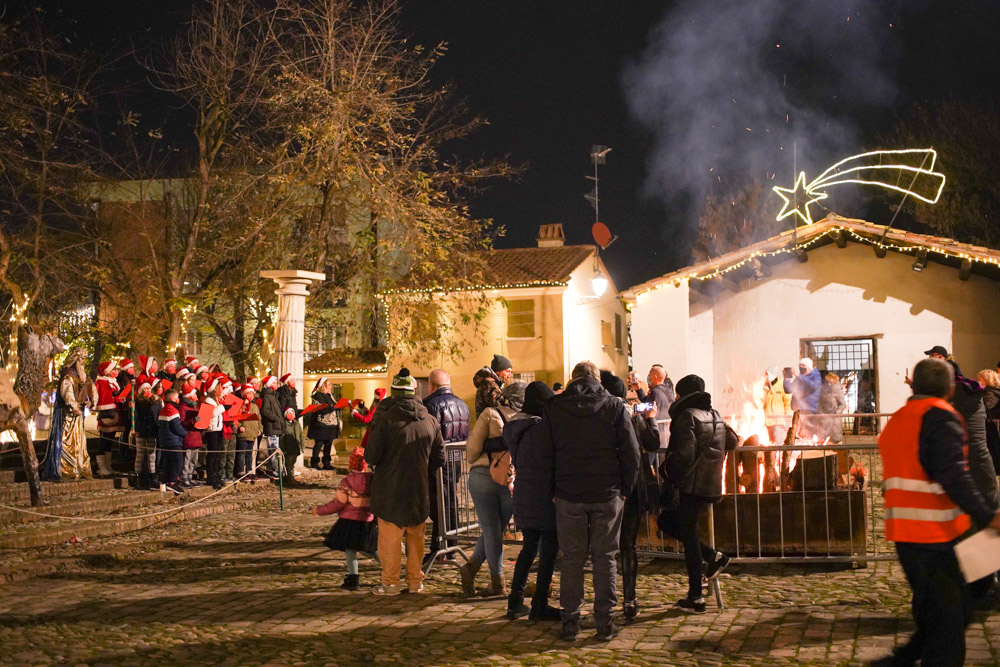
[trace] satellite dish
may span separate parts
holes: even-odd
[[[612,235],[608,227],[603,223],[599,222],[595,222],[592,227],[592,235],[595,242],[601,249],[605,249],[610,245],[613,240]]]

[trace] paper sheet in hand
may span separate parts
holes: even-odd
[[[1000,532],[987,528],[956,544],[955,553],[966,582],[971,582],[980,579],[1000,570]]]

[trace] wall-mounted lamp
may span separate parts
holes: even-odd
[[[608,280],[599,273],[595,273],[595,275],[592,279],[591,283],[595,296],[600,297],[604,294],[608,286]]]

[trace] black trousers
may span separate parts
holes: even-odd
[[[454,459],[446,462],[442,469],[442,474],[444,482],[444,499],[447,527],[439,526],[438,495],[436,477],[436,472],[430,473],[429,485],[430,493],[430,515],[432,522],[430,549],[432,553],[442,547],[442,536],[448,528],[454,529],[458,527],[458,509],[456,483],[461,474],[460,452],[452,452]],[[449,539],[445,541],[448,547],[455,545],[455,540]]]
[[[160,480],[162,483],[171,484],[178,482],[182,474],[185,457],[185,451],[182,449],[165,449],[161,451],[160,472]]]
[[[531,606],[534,611],[539,612],[547,607],[556,558],[558,553],[557,531],[553,530],[522,529],[522,548],[516,561],[510,587],[510,596],[523,596],[532,564],[537,554],[539,558],[536,581],[536,587]]]
[[[691,496],[681,495],[679,507],[663,510],[658,518],[658,525],[661,531],[670,535],[683,544],[689,581],[688,598],[695,599],[702,597],[702,565],[715,560],[717,552],[698,538],[698,522],[702,509],[711,503]]]
[[[947,666],[964,664],[966,650],[965,631],[971,617],[971,598],[958,565],[953,549],[933,549],[921,544],[907,543],[895,543],[897,554],[913,593],[912,610],[917,629],[907,644],[896,650],[897,664],[911,664],[920,659],[923,665]]]
[[[332,459],[331,454],[333,439],[314,439],[314,442],[311,455],[311,467],[318,468],[320,461],[320,454],[322,451],[322,462],[324,466],[330,466]]]
[[[640,496],[638,490],[627,498],[624,507],[619,546],[622,568],[623,590],[623,602],[628,604],[636,601],[636,593],[638,558],[636,548],[636,544],[638,533],[644,513]]]
[[[204,431],[203,438],[206,448],[206,470],[207,482],[212,485],[221,483],[220,471],[224,454],[223,449],[223,434],[221,430],[219,431]]]

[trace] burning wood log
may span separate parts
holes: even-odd
[[[778,462],[780,458],[778,452],[772,452],[764,451],[764,478],[763,493],[770,493],[780,491],[781,479],[778,469]]]
[[[739,459],[742,465],[742,473],[739,478],[740,484],[746,488],[746,493],[758,493],[760,476],[758,462],[758,452],[738,452]],[[759,439],[757,435],[751,435],[742,443],[741,447],[754,447],[759,446]]]
[[[780,474],[780,487],[785,490],[791,490],[793,486],[791,467],[795,460],[794,452],[785,452],[782,458],[782,462]],[[800,424],[800,412],[797,410],[793,413],[791,425],[786,435],[784,446],[788,447],[795,446]]]

